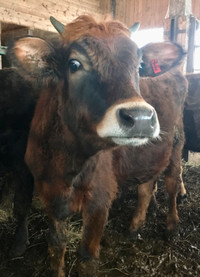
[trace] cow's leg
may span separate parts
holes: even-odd
[[[100,243],[103,233],[105,225],[107,221],[109,208],[110,205],[105,203],[105,206],[97,206],[96,203],[92,203],[84,210],[83,215],[83,234],[81,242],[78,250],[79,256],[79,272],[80,276],[95,276],[97,271],[97,262],[99,257],[100,247]]]
[[[97,269],[97,260],[99,256],[100,247],[100,243],[107,220],[110,207],[117,194],[118,187],[112,168],[112,156],[108,153],[101,153],[89,159],[82,170],[74,180],[74,190],[71,199],[73,203],[71,206],[73,211],[81,209],[83,218],[83,234],[79,249],[80,260],[79,258],[79,272],[80,276],[94,276]]]
[[[187,194],[185,186],[183,181],[182,174],[182,166],[180,163],[180,176],[179,174],[180,178],[179,181],[178,196],[177,203],[179,203],[179,204],[183,202],[187,199]]]
[[[155,216],[158,208],[158,205],[156,197],[157,189],[157,181],[155,181],[154,184],[152,196],[149,207],[149,210],[152,215]]]
[[[179,221],[178,213],[177,208],[177,204],[178,186],[178,181],[179,181],[176,175],[176,171],[179,169],[174,168],[172,169],[171,167],[170,173],[169,171],[167,175],[165,178],[166,190],[168,194],[169,198],[169,210],[167,218],[167,230],[170,231],[174,230],[176,227]],[[174,177],[173,175],[174,172]]]
[[[130,227],[130,232],[134,234],[135,230],[136,232],[140,226],[145,222],[147,210],[149,206],[150,201],[154,191],[154,182],[152,179],[151,181],[144,183],[138,186],[138,199],[136,211],[132,220]]]
[[[83,204],[83,213],[82,211],[83,219],[83,234],[79,249],[80,260],[79,261],[79,272],[80,276],[96,276],[97,268],[97,262],[99,257],[100,247],[100,243],[107,220],[110,208],[112,203],[116,196],[117,187],[117,183],[112,182],[112,186],[110,187],[110,191],[106,189],[106,186],[100,186],[100,183],[95,183],[96,188],[91,191],[91,195]]]
[[[53,271],[56,277],[65,277],[64,268],[64,259],[66,248],[66,229],[64,225],[64,221],[59,221],[54,218],[50,217],[49,218],[49,226],[48,247],[48,252],[49,250],[51,268]]]
[[[66,236],[67,232],[64,221],[70,213],[68,208],[69,206],[68,199],[69,189],[66,184],[61,182],[52,184],[47,182],[35,180],[35,184],[36,188],[41,199],[45,206],[46,211],[48,215],[49,221],[48,247],[48,251],[50,256],[50,265],[55,277],[65,277],[64,268],[64,259],[66,248]]]
[[[186,193],[182,178],[182,169],[180,163],[178,163],[174,164],[172,160],[165,174],[165,178],[166,190],[168,194],[169,198],[169,210],[167,218],[167,230],[170,231],[175,230],[179,220],[177,208],[177,197],[178,193],[182,193],[182,198]]]
[[[95,187],[88,186],[88,191],[86,187],[82,188],[78,187],[73,190],[71,197],[63,208],[65,211],[65,217],[73,212],[82,211],[83,221],[83,234],[79,249],[79,260],[78,264],[80,276],[95,276],[97,268],[97,260],[99,256],[100,242],[106,222],[107,222],[108,212],[112,202],[112,192],[110,193],[100,186],[99,183],[95,183]],[[55,219],[55,215],[52,219],[52,212],[56,215],[52,208],[52,203],[51,206],[51,213],[49,229],[48,248],[51,259],[51,267],[57,277],[61,277],[65,276],[64,271],[64,258],[66,246],[66,230],[63,221]],[[56,204],[57,200],[52,202]],[[61,206],[57,209],[60,210]]]
[[[177,196],[179,192],[182,198],[186,195],[186,191],[184,185],[182,177],[182,150],[184,142],[184,137],[183,132],[179,129],[178,137],[174,143],[171,156],[170,159],[170,163],[166,171],[165,172],[165,178],[166,190],[169,196],[169,210],[167,218],[167,230],[170,231],[175,230],[176,227],[179,221],[178,213],[177,208]]]
[[[14,205],[14,214],[16,218],[17,222],[17,225],[14,238],[14,242],[12,247],[10,251],[10,255],[13,257],[20,256],[25,252],[28,242],[29,244],[28,237],[27,215],[30,209],[32,201],[33,191],[34,186],[33,183],[33,178],[30,172],[26,166],[25,164],[24,164],[21,169],[20,175],[18,175],[18,177],[15,188]]]

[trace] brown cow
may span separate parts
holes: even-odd
[[[137,229],[144,220],[146,211],[152,192],[152,184],[159,174],[169,165],[166,175],[167,187],[170,198],[170,210],[168,218],[168,229],[174,228],[178,220],[176,208],[176,196],[178,191],[180,176],[179,150],[182,145],[181,114],[186,88],[185,78],[177,71],[165,74],[154,81],[148,77],[140,85],[147,100],[153,103],[158,110],[162,124],[161,133],[155,111],[152,106],[146,103],[139,93],[138,69],[141,55],[136,46],[130,39],[128,29],[122,24],[116,21],[107,21],[99,23],[89,16],[82,16],[70,24],[62,27],[63,44],[58,49],[38,38],[24,38],[17,41],[13,48],[13,57],[21,67],[21,71],[26,75],[41,78],[47,82],[49,87],[42,91],[31,126],[26,154],[26,161],[34,177],[36,188],[45,204],[50,220],[49,252],[51,256],[51,267],[56,272],[56,276],[64,276],[64,257],[66,242],[63,220],[72,212],[82,211],[84,229],[80,249],[81,259],[98,258],[100,241],[107,218],[110,206],[115,198],[118,190],[118,185],[128,179],[132,182],[140,183],[139,190],[139,206],[131,225],[131,231]],[[161,45],[160,50],[165,52],[170,49],[173,56],[168,54],[169,60],[178,61],[183,50],[176,45],[168,43]],[[140,204],[145,205],[140,212]]]
[[[200,94],[200,73],[192,74],[186,74],[186,78],[188,82],[188,94],[185,101],[184,110],[184,127],[185,135],[184,156],[185,160],[188,160],[188,150],[196,152],[200,152]],[[169,66],[167,59],[166,61],[167,56],[163,56],[159,58],[159,60],[155,59],[149,49],[144,50],[143,60],[140,69],[141,76],[149,76],[153,77],[157,76],[167,70],[168,70]],[[161,65],[156,72],[156,64]],[[173,63],[170,65],[173,66]],[[180,58],[181,61],[181,55]]]

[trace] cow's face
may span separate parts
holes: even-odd
[[[158,61],[159,68],[164,72],[175,66],[179,62],[183,55],[182,48],[175,44],[171,43],[152,44],[143,48],[143,57],[141,57],[136,46],[130,39],[128,33],[128,29],[118,22],[114,21],[108,21],[98,24],[92,17],[83,16],[66,26],[57,24],[56,29],[62,32],[63,44],[60,48],[56,49],[43,40],[38,38],[31,37],[20,39],[15,42],[11,52],[20,72],[31,79],[33,77],[42,80],[42,86],[48,84],[52,92],[55,88],[55,97],[57,97],[58,88],[62,93],[62,97],[61,101],[63,120],[80,141],[84,134],[91,143],[93,138],[99,141],[109,141],[118,145],[140,145],[146,143],[150,140],[158,137],[160,129],[156,113],[153,107],[146,103],[139,93],[138,80],[138,70],[140,59],[143,59],[144,65],[140,72],[144,76],[152,75],[151,68],[155,69],[153,61]]]
[[[150,139],[158,137],[159,133],[159,123],[154,108],[145,102],[139,93],[138,81],[138,69],[140,61],[140,55],[137,47],[127,36],[117,36],[106,38],[99,38],[87,35],[76,40],[66,47],[64,42],[60,49],[55,49],[42,39],[30,37],[21,39],[16,42],[12,50],[17,58],[18,68],[20,63],[22,71],[30,76],[35,76],[46,80],[50,80],[50,86],[63,82],[62,93],[63,118],[69,129],[81,140],[84,134],[88,139],[95,138],[99,141],[109,141],[117,145],[131,145],[135,146],[147,143]]]
[[[67,63],[68,65],[67,70],[66,87],[63,91],[64,99],[66,99],[65,120],[70,128],[74,133],[82,135],[88,132],[95,133],[102,139],[108,139],[116,144],[121,145],[129,144],[134,146],[146,143],[149,139],[158,137],[159,131],[159,125],[156,113],[152,106],[146,103],[139,94],[139,80],[138,69],[140,61],[140,54],[135,44],[128,37],[118,36],[109,40],[96,38],[89,36],[74,41],[69,48]],[[73,122],[70,118],[74,118]]]

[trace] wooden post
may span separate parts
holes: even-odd
[[[168,9],[164,26],[165,30],[165,40],[170,40],[179,43],[187,52],[188,48],[188,33],[190,22],[190,16],[192,12],[192,0],[170,0],[169,3]],[[184,72],[186,69],[186,65],[184,65],[183,70]]]
[[[114,19],[116,15],[116,0],[111,0],[111,13],[113,17]]]
[[[193,71],[194,73],[194,59],[195,43],[195,38],[196,22],[196,18],[194,16],[190,16],[190,22],[189,33],[188,46],[187,61],[186,72],[192,73]]]
[[[171,18],[173,18],[177,16],[190,16],[191,12],[191,0],[170,0],[169,3],[169,7],[168,11],[169,15],[167,15]]]

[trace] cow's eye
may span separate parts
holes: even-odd
[[[69,68],[71,73],[74,73],[82,68],[82,64],[77,60],[76,59],[72,59],[70,60],[69,61]]]

